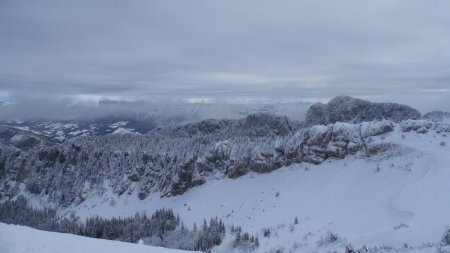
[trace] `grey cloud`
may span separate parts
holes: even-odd
[[[130,99],[187,99],[199,97],[221,100],[252,99],[293,100],[326,100],[336,95],[345,94],[376,100],[404,101],[422,110],[450,108],[450,60],[450,1],[359,1],[355,0],[337,1],[326,0],[316,1],[208,1],[204,0],[182,1],[26,1],[10,1],[0,2],[0,91],[4,94],[2,99],[16,100],[33,97],[53,99],[70,96],[120,97]]]

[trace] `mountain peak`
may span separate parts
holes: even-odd
[[[361,122],[386,119],[395,122],[399,122],[408,119],[419,119],[421,116],[420,112],[410,106],[393,103],[376,103],[348,96],[338,96],[330,100],[327,104],[317,103],[312,105],[307,112],[305,122],[308,126],[324,124],[325,125],[340,122],[360,123]]]

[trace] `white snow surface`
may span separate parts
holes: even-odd
[[[372,247],[388,246],[400,251],[415,252],[438,252],[439,242],[446,227],[450,225],[450,145],[441,146],[441,140],[450,144],[450,136],[432,131],[424,135],[414,132],[402,133],[398,127],[394,131],[381,137],[384,141],[400,145],[396,150],[370,157],[360,154],[340,160],[330,159],[319,165],[304,163],[285,167],[268,174],[249,174],[237,179],[224,179],[210,180],[206,184],[192,189],[179,197],[161,198],[156,193],[143,200],[139,200],[136,192],[129,195],[125,194],[119,197],[107,192],[100,198],[94,193],[80,205],[63,210],[62,214],[68,214],[73,211],[82,218],[98,215],[103,217],[132,216],[137,212],[153,213],[156,209],[171,208],[178,213],[185,224],[190,228],[195,221],[199,225],[206,218],[218,216],[228,225],[239,225],[246,231],[258,236],[261,246],[254,252],[268,252],[283,248],[285,252],[327,252],[335,250],[342,252],[346,244],[350,243],[356,248],[364,246]],[[329,231],[339,235],[339,240],[332,244],[319,246],[319,242]],[[215,248],[213,252],[230,252],[231,235],[228,233],[223,244]],[[262,232],[262,228],[272,228],[271,238],[264,238]],[[294,225],[295,216],[300,224]],[[450,252],[442,248],[440,252]],[[406,243],[409,247],[403,250]]]
[[[113,134],[137,134],[134,131],[134,129],[126,128],[118,127],[114,130]]]
[[[169,249],[158,247],[153,247],[145,245],[98,239],[89,238],[75,235],[42,231],[23,226],[11,225],[0,223],[0,252],[3,253],[86,253],[90,252],[95,253],[167,253],[181,253],[186,251]]]

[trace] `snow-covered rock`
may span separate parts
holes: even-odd
[[[374,103],[359,99],[346,96],[338,96],[329,101],[327,104],[317,103],[312,105],[307,112],[305,123],[309,126],[321,124],[329,124],[337,122],[343,122],[358,123],[366,121],[381,120],[389,120],[395,122],[399,122],[408,119],[419,119],[421,116],[420,112],[408,106],[394,103]]]

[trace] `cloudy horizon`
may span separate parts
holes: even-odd
[[[105,99],[131,101],[168,101],[238,103],[264,102],[325,101],[337,95],[348,95],[380,102],[385,101],[405,103],[424,111],[450,109],[450,1],[282,1],[180,1],[6,1],[0,2],[0,101],[19,103],[23,101],[97,101]]]

